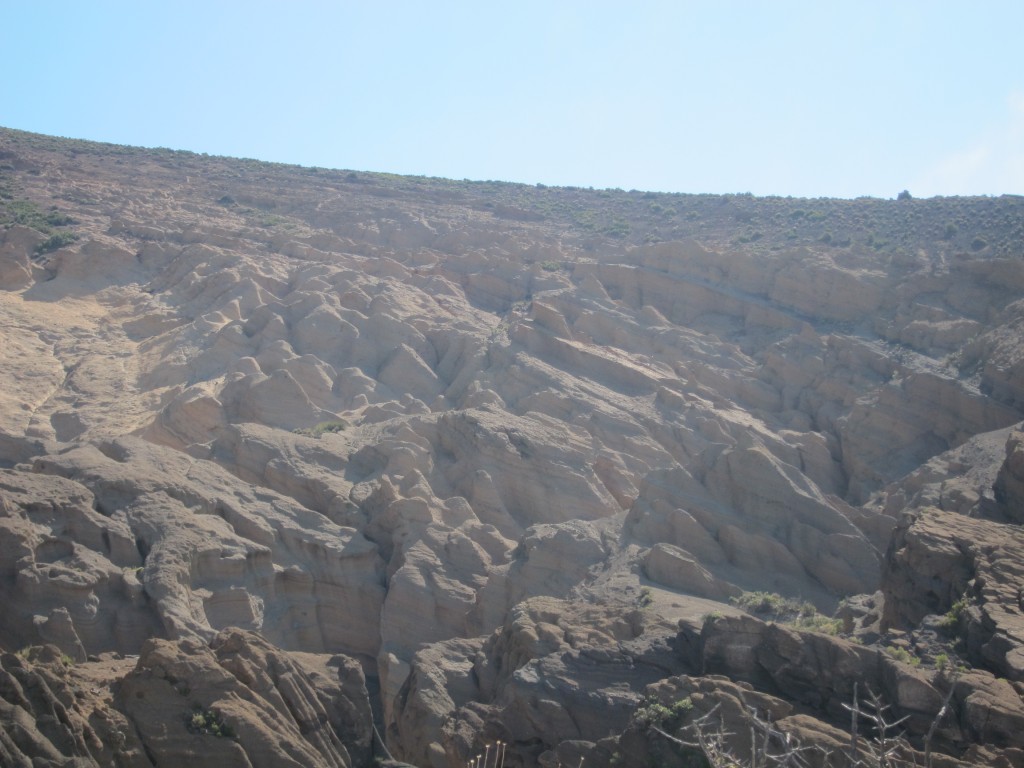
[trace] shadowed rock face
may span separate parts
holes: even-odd
[[[0,232],[0,648],[38,650],[3,657],[1,757],[13,765],[78,758],[80,764],[364,765],[373,758],[372,718],[393,756],[419,765],[458,766],[500,738],[509,766],[587,759],[590,766],[645,738],[631,718],[645,695],[732,703],[741,717],[744,697],[789,718],[805,739],[832,739],[856,680],[869,682],[905,715],[917,750],[951,683],[937,656],[966,665],[952,697],[958,713],[932,741],[951,761],[1012,761],[1020,744],[1024,636],[1017,625],[1021,505],[1024,499],[1020,317],[1024,275],[1018,232],[1024,212],[1020,200],[808,201],[603,193],[350,174],[54,140],[0,130],[0,183],[8,199],[70,216],[77,240],[51,246],[47,234],[17,223]],[[751,591],[776,592],[830,614],[843,598],[843,631],[861,644],[746,618],[729,600]],[[989,225],[980,252],[941,234],[957,216]],[[851,236],[821,238],[824,216]]]

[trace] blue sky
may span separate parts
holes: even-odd
[[[0,125],[55,135],[327,167],[447,177],[681,192],[745,192],[799,196],[892,197],[905,188],[918,195],[1024,193],[1024,2],[820,2],[768,1],[498,2],[216,2],[69,2],[0,0],[4,31],[0,55]]]

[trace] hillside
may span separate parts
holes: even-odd
[[[1,763],[12,765],[366,766],[381,755],[432,768],[464,767],[478,753],[513,766],[687,764],[686,750],[667,738],[707,711],[744,734],[751,707],[802,743],[835,750],[813,764],[842,766],[850,703],[872,690],[902,719],[904,764],[1024,766],[1024,624],[1019,589],[1024,553],[1024,197],[818,200],[536,187],[329,170],[81,142],[0,129],[0,569]]]

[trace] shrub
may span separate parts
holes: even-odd
[[[921,663],[921,659],[906,649],[898,647],[890,647],[885,650],[892,658],[902,663],[910,664],[911,666],[918,667]]]
[[[196,705],[191,713],[185,716],[186,729],[191,733],[227,738],[234,738],[235,734],[230,725],[224,722],[222,717],[218,712],[208,709],[203,709],[200,705]]]
[[[732,603],[743,610],[764,619],[789,624],[797,628],[831,634],[838,634],[842,625],[841,620],[827,617],[820,614],[812,603],[791,598],[786,598],[778,594],[761,591],[743,592],[740,596],[731,598]]]
[[[53,227],[59,227],[77,223],[74,219],[68,215],[55,210],[44,212],[32,202],[24,199],[16,199],[13,194],[5,191],[0,200],[7,201],[0,203],[0,225],[7,226],[18,224],[30,227],[46,234],[51,234]]]
[[[63,231],[52,235],[35,247],[35,255],[40,255],[45,254],[66,246],[78,240],[78,235],[71,232]]]
[[[49,225],[58,227],[71,225],[77,223],[77,221],[69,215],[61,213],[57,211],[52,211],[44,215],[43,220]]]
[[[953,603],[950,609],[942,618],[939,623],[942,628],[948,631],[953,631],[958,627],[968,604],[966,597],[962,597]]]
[[[649,699],[634,713],[634,722],[642,729],[647,729],[653,726],[660,728],[670,725],[677,726],[694,708],[693,701],[688,697],[680,699],[668,706],[662,704],[654,699]]]
[[[625,221],[621,219],[616,219],[601,229],[601,233],[611,237],[620,238],[628,236],[631,230],[630,225]]]
[[[329,433],[338,433],[343,431],[348,428],[349,424],[343,420],[332,420],[319,423],[313,427],[307,428],[300,428],[293,430],[293,433],[318,439],[324,434]]]

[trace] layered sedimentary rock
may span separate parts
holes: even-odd
[[[239,629],[217,634],[209,644],[190,641],[148,640],[134,660],[109,656],[79,664],[48,644],[18,656],[6,653],[2,658],[2,702],[4,729],[0,749],[4,765],[148,766],[155,765],[241,766],[336,766],[340,768],[368,764],[371,755],[373,724],[362,670],[356,662],[339,655],[289,654],[276,649],[265,640]]]
[[[63,142],[0,131],[0,178],[6,196],[68,237],[15,222],[0,231],[0,581],[0,647],[29,657],[4,656],[9,679],[101,680],[106,731],[65,701],[64,710],[5,688],[4,758],[115,762],[108,734],[124,731],[123,763],[212,760],[242,765],[364,765],[373,755],[448,768],[501,739],[510,766],[583,758],[598,765],[641,734],[634,716],[646,696],[761,702],[812,738],[833,733],[856,680],[866,680],[912,723],[908,737],[918,751],[948,689],[935,666],[962,667],[956,711],[932,746],[959,762],[1016,759],[1021,646],[1015,585],[1022,498],[1020,294],[1024,287],[1019,200],[807,201],[541,189],[355,174]],[[839,615],[848,641],[744,618],[732,600],[763,590]],[[985,219],[985,247],[943,232]],[[162,729],[155,712],[180,705],[199,718]]]

